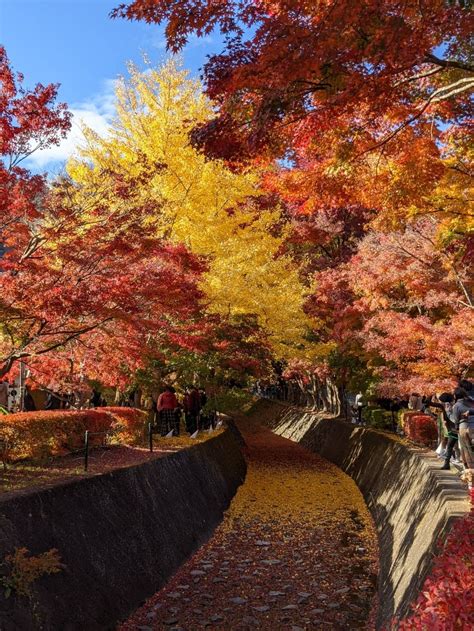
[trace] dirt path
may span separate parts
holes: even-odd
[[[318,629],[355,629],[370,628],[369,618],[375,590],[376,562],[376,536],[368,511],[355,484],[337,468],[301,447],[262,428],[257,428],[247,419],[240,419],[238,424],[247,444],[248,475],[212,539],[189,560],[163,589],[156,594],[127,621],[119,627],[120,631],[168,629],[190,631],[207,627],[224,631],[239,629],[291,630]]]

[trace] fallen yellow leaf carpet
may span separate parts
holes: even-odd
[[[353,481],[335,466],[303,448],[255,424],[254,420],[242,417],[237,422],[246,442],[247,476],[220,525],[212,537],[174,576],[169,583],[119,627],[120,631],[153,630],[192,631],[207,628],[223,631],[252,629],[300,631],[310,629],[371,629],[377,567],[377,547],[375,530],[362,496]]]

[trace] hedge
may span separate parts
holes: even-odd
[[[139,440],[143,437],[149,416],[148,412],[135,408],[113,407],[107,407],[105,408],[100,408],[112,416],[115,429],[117,430],[122,440],[134,441]]]
[[[419,412],[412,411],[408,412],[405,412],[402,417],[402,424],[403,430],[408,438],[427,447],[433,448],[437,442],[438,436],[438,432],[437,421],[431,416]]]
[[[380,429],[392,429],[393,425],[392,418],[392,413],[386,410],[378,408],[374,408],[368,407],[363,411],[363,415],[368,425],[375,428]]]
[[[438,437],[438,427],[437,420],[430,416],[414,410],[403,410],[398,413],[398,422],[406,436],[410,439],[415,442],[431,448],[436,444]],[[363,412],[367,425],[379,429],[393,429],[392,413],[386,410],[368,407]]]
[[[147,416],[145,412],[132,408],[105,407],[85,410],[65,410],[41,411],[18,413],[2,416],[0,420],[0,439],[7,443],[7,459],[11,461],[26,459],[41,460],[47,457],[62,455],[72,452],[83,447],[85,431],[95,432],[114,431],[120,441],[126,442],[135,441],[142,437]],[[91,445],[102,443],[102,436],[91,437]]]

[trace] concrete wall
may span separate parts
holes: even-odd
[[[361,491],[373,516],[379,536],[380,558],[378,628],[387,625],[393,616],[407,614],[409,605],[418,594],[428,571],[439,536],[449,530],[453,520],[469,511],[466,488],[453,473],[440,470],[441,462],[431,451],[412,448],[388,434],[355,426],[338,419],[322,419],[315,413],[261,400],[254,409],[255,419],[271,426],[274,432],[301,444],[334,463],[354,479]]]
[[[32,599],[13,597],[5,599],[0,588],[0,627],[1,631],[37,629],[70,631],[114,628],[116,621],[123,619],[145,599],[157,591],[186,558],[209,537],[245,476],[246,467],[235,432],[228,430],[206,442],[157,460],[36,492],[26,492],[9,499],[0,499],[0,560],[17,547],[27,547],[34,555],[53,548],[58,549],[65,567],[61,573],[41,578],[34,585],[34,593]]]

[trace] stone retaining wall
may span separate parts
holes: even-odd
[[[11,498],[0,498],[0,560],[19,547],[26,547],[35,555],[57,547],[65,567],[59,574],[44,577],[35,582],[32,599],[12,596],[6,600],[0,587],[0,627],[1,631],[39,629],[69,631],[110,629],[162,586],[186,558],[208,539],[245,476],[246,466],[234,431],[227,429],[222,433],[203,443],[160,459],[35,492],[22,492]]]
[[[373,516],[379,536],[380,558],[378,628],[388,625],[393,615],[405,615],[411,603],[418,594],[429,569],[439,536],[451,529],[452,520],[469,512],[466,488],[453,473],[440,470],[441,462],[431,451],[411,448],[390,434],[355,426],[342,420],[322,418],[316,414],[274,402],[260,401],[254,409],[255,419],[269,425],[274,432],[301,444],[334,463],[354,479],[361,491]]]

